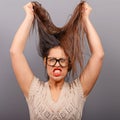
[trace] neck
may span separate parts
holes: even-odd
[[[54,81],[56,80],[49,79],[49,81],[48,82],[51,89],[61,89],[64,83],[64,79],[59,81]]]

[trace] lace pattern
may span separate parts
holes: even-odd
[[[29,92],[29,94],[28,98],[26,98],[28,104],[30,116],[30,120],[81,120],[82,116],[82,112],[85,101],[85,99],[83,95],[83,92],[79,79],[77,79],[70,83],[65,82],[61,91],[60,96],[57,102],[53,101],[50,94],[50,90],[49,87],[48,82],[43,82],[38,79],[39,78],[34,77],[34,79],[31,84]]]

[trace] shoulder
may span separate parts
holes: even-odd
[[[34,77],[31,83],[30,88],[30,89],[38,87],[43,86],[45,82],[39,79],[38,77],[34,76]]]
[[[75,79],[68,83],[69,88],[76,93],[82,97],[84,97],[83,89],[80,81],[79,77]]]
[[[74,87],[82,88],[81,87],[81,83],[79,77],[69,82],[69,86]]]
[[[44,87],[45,83],[45,82],[39,79],[38,77],[34,76],[34,77],[29,88],[28,95],[27,99],[31,98],[33,96],[39,92],[40,92],[43,87]]]

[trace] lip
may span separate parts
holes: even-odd
[[[58,70],[62,71],[63,70],[59,68],[55,68],[54,67],[53,72],[56,70]]]
[[[57,77],[61,76],[62,72],[62,69],[57,67],[53,69],[53,76]]]

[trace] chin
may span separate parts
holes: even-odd
[[[57,81],[61,81],[65,79],[66,78],[61,76],[59,77],[51,77],[52,80]]]

